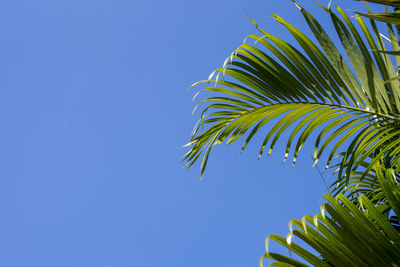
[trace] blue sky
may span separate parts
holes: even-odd
[[[194,82],[207,78],[210,72],[220,66],[232,50],[241,44],[246,35],[255,32],[247,13],[272,33],[290,40],[287,33],[267,15],[278,13],[301,29],[305,29],[305,23],[291,1],[226,0],[214,1],[56,0],[39,0],[35,1],[3,0],[0,4],[0,122],[2,126],[0,138],[0,266],[11,267],[150,266],[178,267],[183,266],[258,266],[258,259],[264,252],[264,240],[269,233],[287,234],[290,219],[317,213],[325,187],[317,171],[311,167],[310,148],[305,147],[296,166],[283,162],[283,146],[270,156],[257,161],[257,141],[239,156],[239,145],[217,147],[211,157],[205,176],[201,182],[198,164],[186,175],[180,162],[185,150],[181,148],[188,140],[198,115],[190,115],[195,104],[191,100],[195,92],[186,90]],[[303,4],[327,22],[328,18],[312,1],[304,0]],[[345,8],[362,9],[361,4],[343,0],[335,2]]]

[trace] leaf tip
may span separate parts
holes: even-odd
[[[253,25],[258,29],[259,29],[257,22],[251,17],[247,14],[246,14],[248,18],[252,21]]]
[[[292,0],[292,1],[299,10],[302,10],[302,7],[294,0]]]

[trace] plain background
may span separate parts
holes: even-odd
[[[0,266],[8,267],[153,266],[258,266],[258,260],[265,251],[264,240],[271,233],[286,235],[289,220],[318,212],[325,186],[317,170],[311,167],[311,142],[307,143],[295,167],[283,162],[283,141],[270,157],[256,161],[261,138],[256,140],[239,156],[241,141],[238,145],[217,147],[211,156],[205,176],[200,180],[199,163],[186,175],[180,160],[186,151],[183,147],[200,113],[190,116],[195,104],[191,100],[197,90],[185,90],[194,82],[207,78],[244,39],[246,35],[256,32],[247,14],[270,32],[288,40],[292,40],[284,29],[269,16],[275,12],[302,30],[309,32],[299,12],[290,0],[272,1],[247,0],[189,1],[180,0],[162,1],[108,0],[1,0],[0,8]],[[302,4],[325,23],[329,32],[334,31],[327,14],[312,1],[304,0]],[[363,10],[362,3],[342,0],[334,2],[345,8]]]

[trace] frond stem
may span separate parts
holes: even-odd
[[[266,106],[264,107],[273,105],[292,104],[299,104],[318,105],[335,107],[348,109],[361,112],[368,113],[376,116],[385,118],[393,121],[400,122],[400,118],[398,118],[384,114],[377,112],[372,111],[354,107],[341,105],[339,104],[335,104],[316,102],[312,102],[301,101],[297,102],[276,103],[268,105],[263,105]]]

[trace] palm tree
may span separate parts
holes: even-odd
[[[400,63],[399,40],[394,28],[400,25],[400,15],[396,13],[358,13],[354,23],[340,7],[336,7],[338,15],[333,12],[330,5],[322,8],[331,19],[346,56],[341,53],[332,39],[314,17],[294,1],[302,14],[319,45],[314,44],[310,38],[278,15],[273,15],[274,19],[285,27],[298,43],[295,45],[270,34],[253,23],[260,33],[248,36],[256,44],[243,44],[230,55],[221,68],[213,72],[208,80],[200,81],[192,86],[206,85],[199,92],[211,94],[198,103],[203,110],[188,145],[189,149],[183,160],[189,170],[201,158],[201,175],[203,175],[210,152],[214,146],[223,143],[230,144],[244,138],[242,151],[257,133],[264,133],[264,139],[260,146],[259,158],[263,155],[266,148],[271,153],[278,139],[288,132],[285,161],[292,150],[294,164],[305,141],[314,136],[314,165],[326,151],[325,168],[333,167],[337,168],[330,195],[325,196],[327,202],[322,209],[322,213],[313,217],[307,216],[291,223],[299,229],[290,231],[287,239],[273,235],[268,238],[285,246],[308,262],[316,266],[395,266],[400,260],[400,240],[397,216],[400,216],[400,191],[398,187],[400,164],[400,84],[397,67]],[[273,266],[306,266],[301,262],[282,255],[267,252],[264,256],[279,261]],[[319,257],[291,241],[292,236],[297,236],[319,253]],[[396,8],[400,7],[400,0],[372,0],[368,2],[389,5]],[[375,20],[384,21],[388,37],[382,35]],[[362,17],[369,18],[369,26],[365,23]]]

